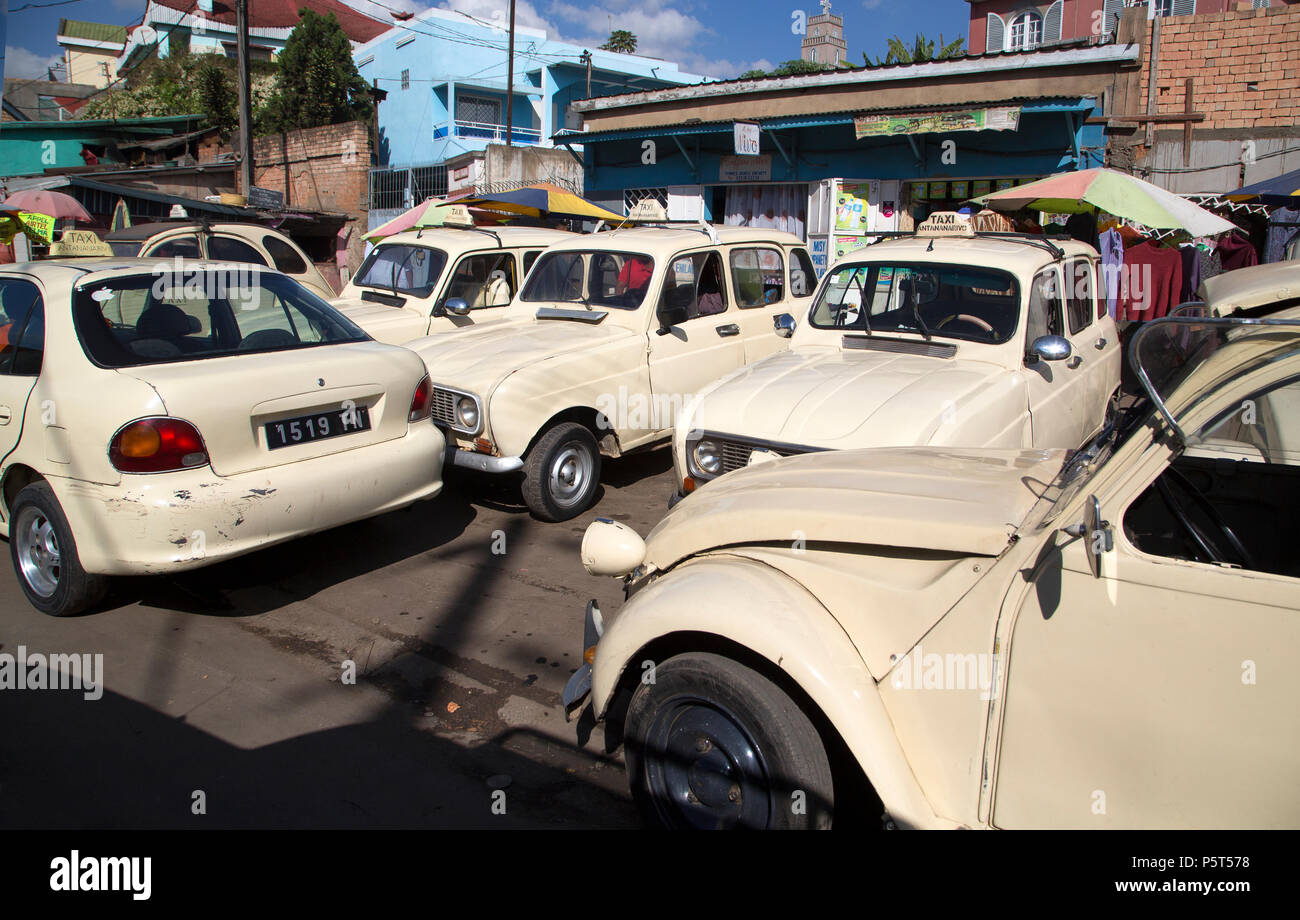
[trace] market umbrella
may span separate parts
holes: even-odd
[[[548,217],[623,221],[623,217],[558,186],[548,183],[536,183],[497,193],[473,195],[456,202],[460,204],[475,205],[519,215],[535,217]]]
[[[1234,224],[1178,195],[1125,173],[1102,167],[1061,174],[973,199],[977,203],[999,211],[1014,211],[1026,208],[1051,213],[1082,213],[1096,210],[1139,223],[1151,229],[1184,230],[1194,236],[1212,236],[1237,229]]]
[[[1300,169],[1274,178],[1251,184],[1227,193],[1224,197],[1235,202],[1250,202],[1273,206],[1300,207]]]
[[[85,222],[92,222],[93,218],[75,198],[64,193],[43,189],[28,189],[13,193],[0,203],[0,209],[8,211],[20,211],[47,215],[57,219],[70,218]]]
[[[445,220],[449,213],[440,205],[461,204],[467,193],[461,193],[445,198],[431,197],[409,209],[396,217],[365,234],[362,239],[373,241],[413,229],[431,228],[443,226]],[[472,210],[471,214],[477,219],[497,221],[501,216]]]

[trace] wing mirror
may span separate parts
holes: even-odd
[[[1072,353],[1072,347],[1068,339],[1058,335],[1045,335],[1037,338],[1032,342],[1026,356],[1027,362],[1032,364],[1039,360],[1054,361],[1064,360],[1070,357]]]
[[[1100,503],[1096,495],[1091,495],[1085,504],[1083,523],[1071,525],[1064,529],[1067,534],[1084,540],[1090,569],[1094,578],[1100,578],[1101,556],[1114,549],[1113,532],[1109,522],[1102,519]]]
[[[450,298],[445,303],[445,311],[458,316],[465,316],[469,314],[471,309],[467,301],[462,298]]]
[[[779,337],[789,339],[793,334],[797,325],[796,321],[790,313],[783,313],[773,317],[773,325],[775,334]]]

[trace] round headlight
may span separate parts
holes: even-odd
[[[468,397],[462,397],[457,401],[456,408],[457,419],[462,427],[471,430],[477,429],[479,421],[479,414],[476,402]]]
[[[710,475],[718,475],[722,470],[722,457],[717,445],[710,441],[705,440],[698,443],[694,449],[693,454],[696,465],[700,471]]]

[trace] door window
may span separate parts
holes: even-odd
[[[1036,276],[1031,287],[1028,312],[1026,347],[1043,335],[1064,335],[1064,327],[1062,313],[1061,283],[1055,269],[1049,269]]]
[[[783,257],[778,250],[766,248],[746,248],[733,250],[731,254],[731,266],[735,297],[739,307],[744,308],[760,307],[781,301],[784,297],[785,281]]]
[[[1080,333],[1090,325],[1093,318],[1094,296],[1094,270],[1092,265],[1087,259],[1079,259],[1068,264],[1066,268],[1067,282],[1067,296],[1070,334],[1074,335]]]
[[[177,257],[198,259],[202,257],[197,235],[185,235],[162,241],[151,248],[143,255],[150,257],[165,258],[169,259]]]
[[[307,264],[298,252],[290,245],[276,236],[265,235],[262,242],[264,246],[273,259],[276,269],[286,274],[292,275],[305,273],[307,269]]]
[[[216,235],[209,238],[208,243],[209,258],[214,260],[238,262],[264,266],[268,265],[264,256],[248,243],[233,237],[221,235]]]
[[[517,289],[514,254],[510,252],[495,252],[467,256],[458,263],[449,281],[441,303],[453,298],[462,298],[474,309],[508,305]]]
[[[801,248],[791,250],[790,285],[790,296],[795,297],[811,296],[814,292],[817,280],[816,270],[809,255],[805,249]]]
[[[673,325],[699,317],[721,314],[727,310],[722,273],[722,262],[718,251],[708,251],[681,255],[672,262],[665,277],[659,307],[659,315],[666,324]]]
[[[524,275],[527,275],[534,263],[543,250],[533,250],[523,254],[523,269]]]
[[[0,373],[18,376],[39,376],[43,356],[44,328],[43,303],[39,289],[33,283],[20,279],[0,279]]]

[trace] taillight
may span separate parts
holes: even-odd
[[[426,375],[418,384],[412,399],[408,416],[408,422],[418,422],[429,418],[431,414],[433,393],[430,378]]]
[[[164,472],[199,467],[208,464],[209,459],[200,434],[194,426],[182,420],[168,417],[155,417],[133,421],[119,430],[110,442],[109,457],[114,467],[121,472],[138,473]]]

